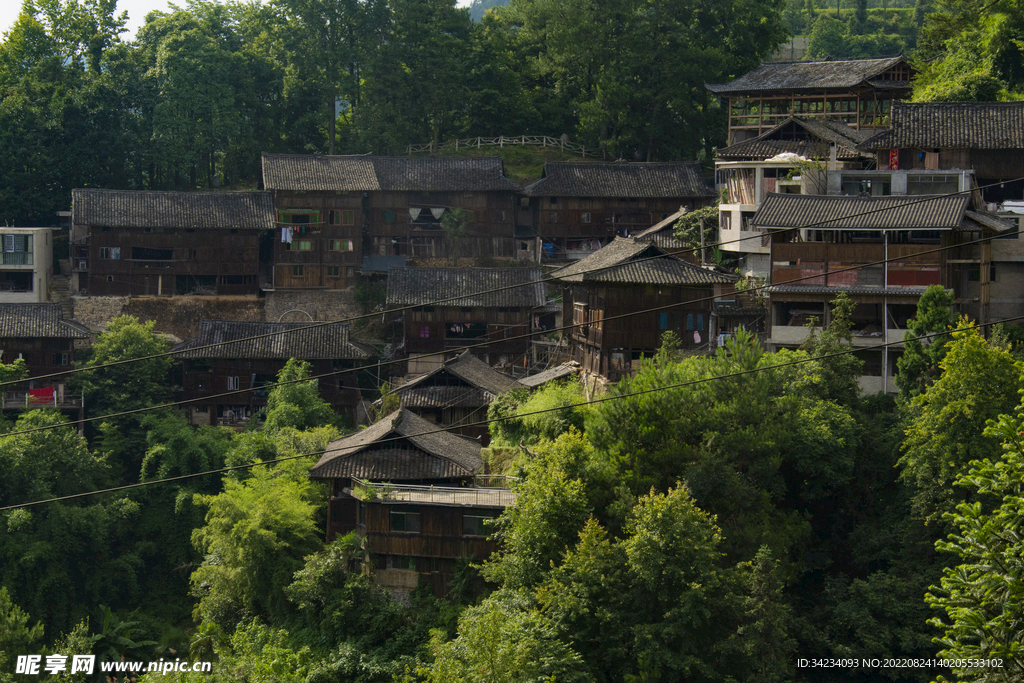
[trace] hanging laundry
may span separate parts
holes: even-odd
[[[422,209],[418,208],[410,208],[409,213],[412,221],[416,221],[421,213]]]
[[[435,219],[440,219],[444,212],[446,208],[430,208],[431,213]]]

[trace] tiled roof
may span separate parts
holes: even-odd
[[[301,322],[274,323],[219,320],[201,320],[198,335],[174,346],[172,352],[178,358],[283,359],[296,358],[304,360],[317,360],[364,359],[370,356],[370,350],[350,341],[348,323],[337,323],[314,326]],[[215,345],[210,348],[198,348],[210,345]]]
[[[264,184],[268,190],[328,191],[519,191],[519,186],[504,175],[503,163],[500,157],[404,157],[274,154],[264,153],[262,157]]]
[[[690,264],[665,252],[654,244],[630,238],[617,238],[604,247],[581,260],[553,272],[552,278],[567,282],[602,282],[632,284],[656,284],[680,286],[689,285],[705,285],[734,283],[737,278]]]
[[[105,226],[119,228],[173,228],[196,229],[230,228],[241,229],[271,229],[276,224],[272,196],[265,192],[172,192],[95,189],[73,189],[72,194],[72,223],[78,225]]]
[[[530,196],[623,197],[638,198],[676,198],[709,197],[714,195],[713,188],[706,180],[697,162],[628,163],[550,162],[545,164],[542,178],[526,187],[523,192]]]
[[[768,193],[751,221],[753,226],[763,228],[793,228],[813,226],[817,229],[844,229],[848,230],[885,229],[905,230],[909,229],[950,230],[959,228],[963,222],[970,199],[967,194],[928,197],[922,196],[855,197],[849,196],[800,195]]]
[[[676,222],[686,213],[686,209],[680,209],[653,226],[633,236],[638,241],[645,241],[655,244],[663,249],[682,250],[687,248],[686,244],[674,237],[674,227]]]
[[[530,388],[534,388],[542,385],[550,381],[570,376],[578,372],[580,368],[579,364],[571,361],[549,369],[537,374],[519,379],[520,383]]]
[[[1024,150],[1024,102],[1012,102],[915,103],[897,102],[893,104],[890,120],[891,128],[873,137],[862,145],[862,149],[871,150],[895,148],[907,148],[1002,149]]]
[[[545,304],[544,286],[540,269],[534,268],[391,268],[387,278],[387,306],[432,305],[448,307],[534,307]],[[453,300],[441,301],[456,296]]]
[[[431,372],[416,378],[395,389],[403,407],[477,407],[487,405],[500,395],[521,385],[513,378],[498,371],[472,355],[468,350]],[[457,379],[457,384],[451,384],[451,378]]]
[[[330,443],[322,457],[309,473],[310,478],[321,479],[340,477],[354,477],[395,482],[404,480],[445,479],[475,475],[482,467],[479,442],[443,431],[438,431],[439,427],[404,409],[400,409],[365,429]]]
[[[847,89],[869,81],[905,60],[903,56],[883,59],[865,59],[834,61],[806,61],[765,63],[727,84],[706,84],[707,89],[718,94],[737,94],[781,90],[789,91],[835,89]]]
[[[73,321],[64,319],[61,305],[56,303],[35,303],[31,304],[1,303],[0,308],[0,338],[40,338],[83,339],[91,338],[91,333],[85,326]]]
[[[768,159],[783,153],[793,153],[806,158],[829,158],[832,144],[836,145],[838,159],[855,159],[869,154],[857,150],[858,145],[870,137],[868,133],[855,130],[843,122],[820,119],[806,119],[791,117],[774,128],[757,137],[717,150],[716,155],[718,159]],[[795,127],[804,130],[804,137],[800,139],[785,139],[784,132],[790,134]]]

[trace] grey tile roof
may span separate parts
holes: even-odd
[[[817,229],[842,229],[853,230],[876,229],[912,229],[947,230],[958,229],[963,222],[970,198],[967,194],[928,197],[924,196],[855,197],[845,196],[801,195],[768,193],[751,221],[753,226],[763,228],[795,228],[813,225]]]
[[[0,338],[41,338],[88,339],[92,336],[87,327],[71,320],[64,320],[61,305],[56,303],[35,303],[31,304],[1,303],[0,308]]]
[[[406,264],[406,257],[401,255],[372,255],[363,257],[361,268],[361,272],[366,273],[387,273],[391,267],[404,267]]]
[[[643,241],[650,242],[664,249],[682,250],[687,248],[687,245],[674,237],[674,227],[679,218],[686,213],[685,209],[680,209],[653,226],[635,235],[631,235],[638,241]]]
[[[448,307],[534,307],[545,304],[545,292],[540,269],[534,268],[391,268],[387,278],[387,306],[433,305]],[[441,302],[452,297],[458,297],[452,300]]]
[[[848,89],[864,83],[872,82],[875,77],[906,60],[900,56],[882,59],[866,59],[831,61],[774,62],[762,64],[753,70],[726,84],[706,84],[707,89],[718,94],[736,94],[783,90],[788,91],[836,89]]]
[[[1001,149],[1024,150],[1024,102],[909,103],[898,102],[893,104],[890,120],[890,129],[873,137],[862,145],[862,149],[871,150],[895,148],[910,148]]]
[[[340,477],[354,477],[395,482],[428,479],[443,479],[474,476],[482,467],[479,442],[443,431],[438,431],[439,427],[401,408],[368,428],[330,443],[321,458],[309,473],[310,478],[321,479]]]
[[[869,133],[855,130],[843,122],[823,119],[806,119],[791,117],[781,124],[757,137],[717,150],[716,155],[718,159],[768,159],[782,153],[794,153],[806,158],[829,158],[832,144],[836,145],[838,159],[853,159],[872,155],[858,150],[858,146],[870,137]],[[798,139],[790,137],[797,129],[803,131],[803,137]]]
[[[736,282],[736,276],[726,275],[688,263],[667,253],[652,243],[631,238],[617,238],[609,244],[581,260],[553,272],[550,277],[565,282],[601,282],[631,284],[658,284],[675,286],[725,284]]]
[[[542,178],[524,188],[524,193],[530,196],[621,197],[638,198],[689,198],[714,196],[714,190],[707,181],[698,163],[693,162],[628,163],[549,162],[545,164]]]
[[[272,196],[265,192],[176,192],[88,189],[73,189],[72,194],[72,222],[77,225],[106,226],[120,228],[156,228],[212,229],[219,228],[250,229],[272,229],[276,223]]]
[[[507,391],[522,386],[515,379],[496,370],[474,356],[469,351],[465,351],[456,358],[445,363],[439,368],[418,377],[395,389],[403,407],[478,407],[486,405]]]
[[[270,190],[333,191],[519,191],[519,186],[504,175],[503,163],[500,157],[404,157],[274,154],[264,153],[262,159],[264,186]]]
[[[171,352],[178,358],[265,359],[288,359],[293,357],[303,360],[318,360],[365,359],[371,355],[370,350],[350,340],[348,323],[334,323],[310,327],[310,323],[297,322],[275,323],[217,320],[201,320],[198,335],[174,346]],[[198,348],[210,345],[215,345],[210,348]]]
[[[534,375],[519,379],[520,383],[530,388],[534,388],[542,385],[548,382],[570,376],[576,373],[580,370],[579,364],[574,362],[567,362]]]

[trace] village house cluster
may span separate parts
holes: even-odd
[[[516,497],[503,482],[483,477],[487,406],[507,390],[531,391],[549,381],[616,382],[657,350],[664,332],[675,332],[684,352],[711,353],[740,327],[759,335],[769,348],[797,347],[811,334],[809,323],[829,324],[831,301],[842,291],[853,300],[853,344],[865,362],[864,392],[892,392],[900,345],[924,289],[936,284],[954,292],[957,310],[983,323],[1024,315],[1024,245],[1017,230],[1024,207],[1024,103],[908,103],[914,67],[898,57],[849,61],[767,63],[727,84],[708,85],[728,114],[728,144],[717,151],[713,176],[696,163],[548,162],[540,179],[522,187],[508,178],[498,157],[396,157],[263,154],[262,190],[250,192],[172,192],[75,189],[68,218],[69,254],[60,269],[72,298],[49,303],[54,284],[53,243],[62,233],[52,228],[0,228],[0,360],[26,359],[30,380],[2,397],[5,411],[48,405],[81,413],[82,398],[69,395],[61,378],[31,379],[68,370],[92,334],[68,304],[104,297],[281,299],[282,316],[260,320],[202,319],[195,334],[174,345],[175,377],[193,424],[242,425],[266,402],[267,387],[290,357],[311,362],[324,399],[356,425],[391,401],[396,411],[331,445],[309,475],[331,485],[327,536],[358,531],[379,560],[378,581],[400,591],[426,580],[442,595],[461,559],[489,554],[488,522]],[[303,306],[362,284],[379,286],[386,293],[377,310],[387,345],[356,339],[351,326]],[[718,244],[701,252],[678,240],[672,228],[685,212],[718,206]],[[366,380],[393,382],[393,393],[373,406],[361,399]],[[295,311],[324,325],[282,319]]]

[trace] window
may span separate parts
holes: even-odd
[[[296,210],[278,211],[278,220],[279,224],[297,225],[309,225],[314,224],[318,225],[322,223],[320,211],[310,210],[294,209]]]
[[[245,284],[244,277],[243,275],[225,275],[220,277],[220,284],[225,285],[241,285]]]
[[[390,530],[399,532],[416,533],[420,533],[420,512],[399,508],[390,510]]]
[[[312,240],[295,240],[288,244],[288,250],[311,251],[312,249]]]
[[[304,267],[301,265],[297,265],[292,267],[292,274],[297,277],[304,275]]]
[[[583,223],[588,224],[591,222],[591,213],[587,212],[584,212],[581,219]]]
[[[100,258],[104,260],[116,260],[120,259],[120,247],[100,247]]]
[[[326,266],[326,272],[327,276],[332,277],[338,277],[340,274],[340,266]]]
[[[5,253],[26,252],[32,251],[33,243],[31,235],[17,234],[3,236],[3,250]]]
[[[395,223],[395,210],[384,210],[384,223]]]
[[[143,229],[145,233],[160,233],[164,232],[164,227],[147,227]]]
[[[981,270],[980,265],[971,265],[968,270],[968,280],[971,282],[980,282],[981,278]],[[995,264],[990,264],[989,282],[996,282],[996,268]]]
[[[196,260],[197,258],[197,250],[195,249],[188,249],[188,251],[187,256],[188,260]]]
[[[686,331],[700,331],[704,329],[704,315],[701,313],[696,314],[692,313],[686,313]]]
[[[416,558],[409,556],[389,556],[386,563],[386,567],[389,569],[410,570],[416,571]]]
[[[486,536],[490,534],[492,524],[494,517],[493,515],[480,512],[468,513],[463,515],[463,535],[468,536]]]
[[[226,378],[227,380],[227,389],[230,391],[238,390],[240,388],[238,376],[230,376]]]
[[[355,210],[331,210],[329,212],[328,219],[329,225],[344,225],[349,226],[355,224]]]
[[[421,326],[419,332],[419,338],[430,338],[430,326]]]
[[[333,239],[329,241],[329,250],[334,251],[354,251],[354,245],[352,240]]]
[[[67,353],[53,353],[52,360],[52,365],[65,366],[69,364],[69,359]]]

